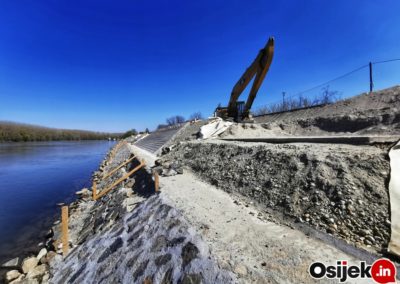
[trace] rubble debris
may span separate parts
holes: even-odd
[[[233,123],[228,121],[225,121],[220,118],[215,118],[213,121],[208,123],[209,124],[204,125],[200,128],[199,137],[200,139],[204,139],[215,138],[217,137],[229,128]]]

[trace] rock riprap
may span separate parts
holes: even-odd
[[[160,195],[156,194],[146,199],[139,200],[132,212],[127,213],[110,227],[100,232],[93,232],[81,246],[76,247],[64,261],[58,263],[52,270],[54,275],[50,283],[141,283],[148,281],[147,283],[230,283],[235,281],[233,274],[219,268],[210,253],[208,247],[176,210],[164,202]]]

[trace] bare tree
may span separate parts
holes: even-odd
[[[260,107],[254,111],[254,115],[258,116],[261,115],[267,114],[270,113],[270,110],[268,106],[264,106]]]
[[[169,127],[168,126],[167,124],[160,124],[157,126],[157,130],[165,128]]]
[[[196,112],[192,114],[191,114],[189,119],[192,120],[202,120],[204,118],[201,112]]]
[[[186,122],[184,117],[179,115],[176,115],[166,119],[166,123],[170,126],[176,125],[182,123]]]
[[[299,98],[299,107],[302,108],[306,108],[312,105],[312,103],[310,99],[306,97],[303,97],[302,94]]]
[[[329,104],[335,102],[339,99],[339,92],[337,91],[332,91],[328,88],[330,87],[328,84],[327,86],[323,88],[319,97],[319,103],[322,104]]]

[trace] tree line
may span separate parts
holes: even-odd
[[[24,142],[33,141],[59,141],[64,140],[68,141],[79,140],[104,140],[110,138],[118,138],[122,135],[118,133],[111,133],[97,132],[81,130],[77,130],[59,129],[19,123],[4,121],[0,121],[0,142],[19,142],[26,141]]]

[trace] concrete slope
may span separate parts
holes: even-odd
[[[177,127],[171,128],[155,131],[157,132],[153,132],[144,138],[135,143],[136,146],[149,152],[154,154],[155,153],[163,147],[163,145],[167,143],[181,128],[181,126]]]

